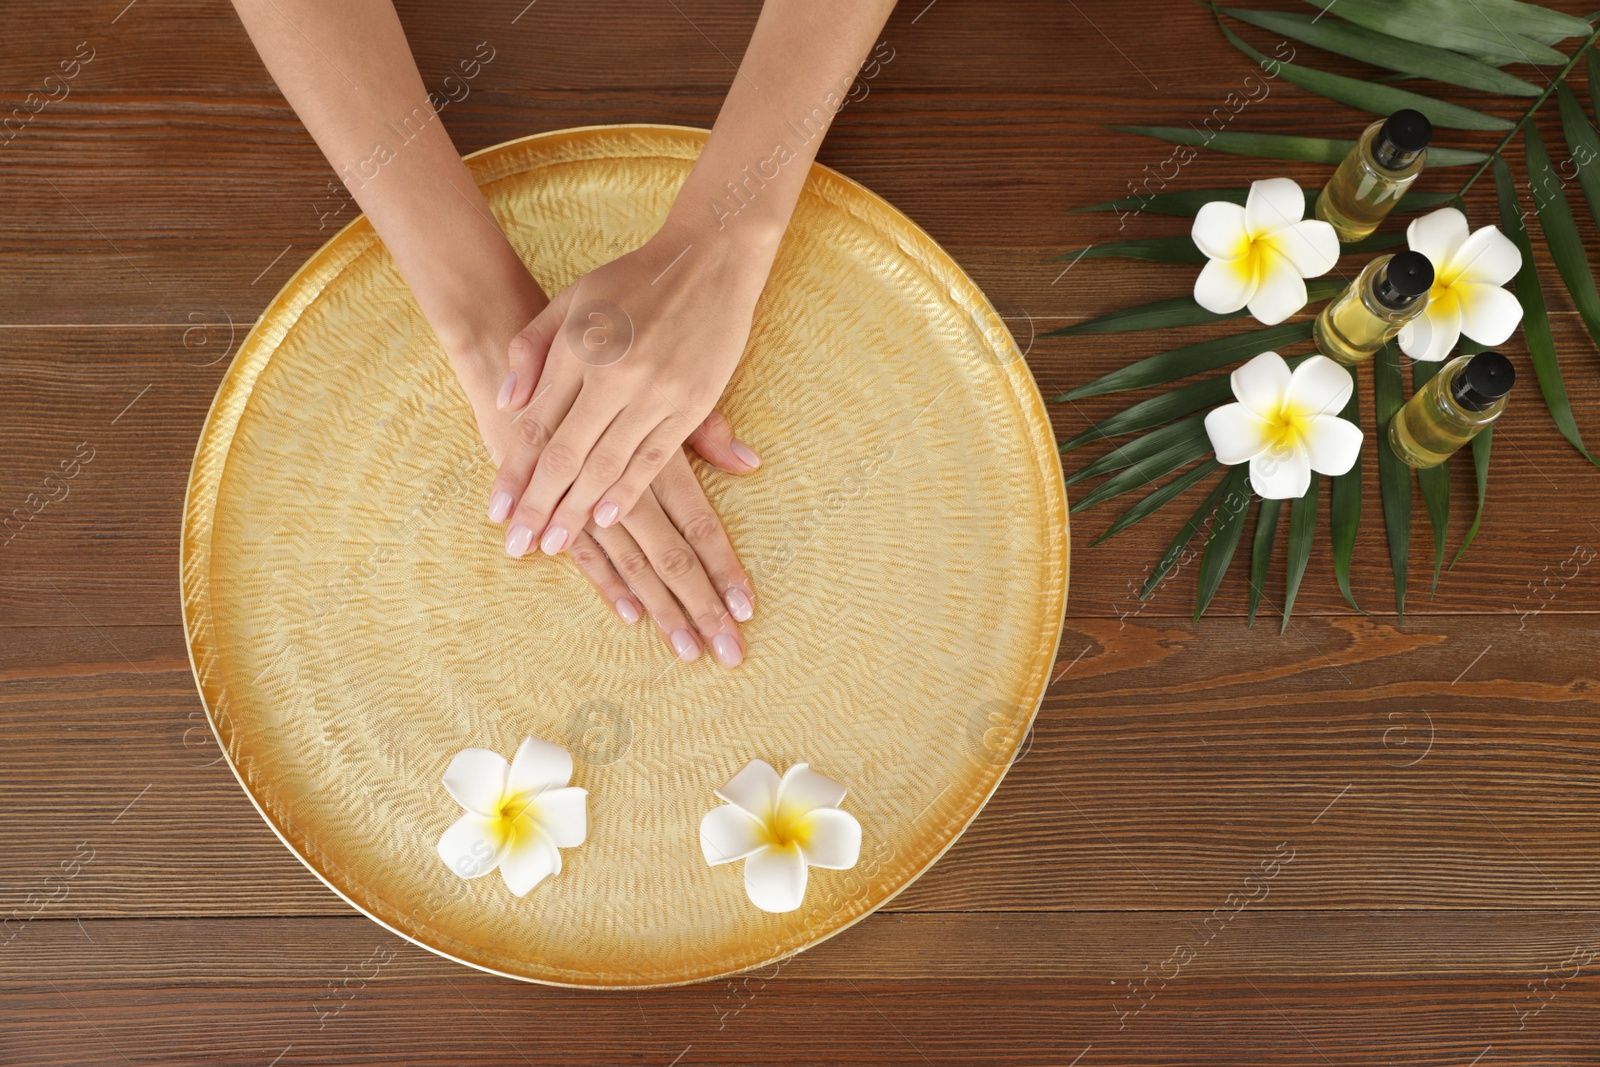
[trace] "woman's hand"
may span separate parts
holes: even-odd
[[[510,344],[510,373],[496,396],[499,408],[514,413],[517,432],[492,488],[490,514],[509,521],[505,549],[520,557],[536,543],[547,554],[561,553],[587,524],[606,529],[631,512],[650,485],[712,411],[738,363],[747,342],[753,310],[770,269],[772,250],[757,242],[747,246],[710,224],[690,225],[672,219],[642,247],[591,272],[560,293]],[[739,470],[752,468],[753,453],[730,438],[696,440],[697,451],[721,468]]]
[[[631,625],[648,613],[678,658],[694,661],[708,644],[717,660],[730,669],[741,664],[745,648],[737,624],[753,617],[754,590],[682,449],[678,447],[626,520],[603,529],[591,522],[572,537],[569,550],[576,564],[622,620]],[[472,406],[485,444],[498,464],[517,440],[516,416],[496,407],[498,381],[504,367],[497,359],[461,357],[452,360]],[[753,471],[760,461],[748,447],[735,440],[726,419],[714,410],[689,439],[701,456],[732,474]]]

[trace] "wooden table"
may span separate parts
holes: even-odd
[[[73,55],[93,57],[2,151],[0,511],[10,512],[75,456],[77,477],[0,548],[2,755],[0,759],[0,1064],[953,1064],[1600,1064],[1600,730],[1594,693],[1600,566],[1574,567],[1600,544],[1600,475],[1559,438],[1529,381],[1498,428],[1487,516],[1477,544],[1431,596],[1416,578],[1404,627],[1395,624],[1375,492],[1357,546],[1357,615],[1338,596],[1322,535],[1291,627],[1244,626],[1245,576],[1230,574],[1205,621],[1191,624],[1192,574],[1168,583],[1142,608],[1133,591],[1180,519],[1175,509],[1096,549],[1087,545],[1118,509],[1081,514],[1061,659],[1029,752],[961,843],[886,912],[762,976],[636,995],[560,991],[486,977],[407,944],[344,906],[278,844],[217,756],[193,685],[180,624],[176,559],[182,497],[196,434],[235,344],[292,269],[350,216],[313,144],[272,86],[228,6],[211,0],[58,0],[0,38],[7,110]],[[1106,124],[1199,124],[1252,71],[1196,5],[1152,0],[908,0],[883,33],[895,56],[840,118],[821,158],[893,201],[951,251],[1026,338],[1130,303],[1187,292],[1190,268],[1086,260],[1065,274],[1045,257],[1119,235],[1116,217],[1067,211],[1123,193],[1169,151]],[[754,1],[494,2],[401,6],[430,88],[486,40],[495,56],[444,117],[463,152],[542,129],[629,120],[710,125],[757,13]],[[1172,335],[1034,340],[1027,357],[1046,396],[1173,342]],[[1281,84],[1233,120],[1237,129],[1350,137],[1366,119]],[[1600,363],[1563,294],[1552,306],[1579,422],[1600,442]],[[1234,185],[1282,172],[1314,185],[1326,169],[1202,154],[1171,187]],[[1062,436],[1117,408],[1114,397],[1054,408]],[[1183,233],[1182,221],[1144,216],[1120,236]],[[1465,530],[1470,471],[1460,464],[1452,537]],[[1473,199],[1475,222],[1493,219],[1490,201]]]

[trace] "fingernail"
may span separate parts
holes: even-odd
[[[712,637],[712,646],[717,659],[726,667],[736,667],[742,663],[742,652],[737,641],[731,635],[724,633],[718,633]]]
[[[567,532],[562,526],[554,525],[547,529],[540,543],[541,550],[548,555],[558,554],[565,546],[567,539]]]
[[[640,612],[631,599],[624,597],[618,599],[615,604],[616,610],[625,623],[632,625],[640,620]]]
[[[617,520],[620,510],[614,502],[604,501],[595,510],[595,520],[598,526],[605,528],[610,526]]]
[[[509,516],[514,499],[510,493],[502,490],[495,492],[492,496],[488,513],[489,520],[496,523],[503,522]]]
[[[734,439],[731,445],[732,452],[740,461],[753,468],[759,467],[761,463],[760,457],[741,441]]]
[[[522,557],[528,550],[533,540],[533,531],[525,526],[517,523],[508,532],[506,543],[506,550],[512,557]]]
[[[701,650],[699,644],[693,635],[687,630],[680,629],[673,632],[670,636],[670,641],[678,657],[686,662],[691,662],[698,658]]]
[[[734,619],[740,622],[748,621],[753,615],[753,606],[748,596],[741,589],[733,588],[727,591],[725,595],[725,602]]]
[[[498,409],[505,410],[510,403],[517,381],[516,373],[510,373],[504,381],[500,389],[496,403]]]

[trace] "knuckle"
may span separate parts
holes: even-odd
[[[598,451],[591,454],[586,464],[587,472],[598,482],[606,486],[615,483],[625,470],[625,461],[615,453]]]
[[[661,577],[669,582],[677,581],[689,575],[698,565],[697,557],[686,547],[674,547],[662,553],[657,563],[657,570]]]
[[[686,540],[693,544],[701,544],[715,539],[722,528],[717,518],[709,512],[701,511],[691,514],[683,523],[681,529]]]
[[[694,614],[694,622],[697,629],[704,634],[712,634],[718,632],[722,625],[722,611],[710,608],[702,610],[696,610]]]
[[[577,453],[568,445],[558,442],[546,446],[540,457],[539,464],[548,474],[569,479],[576,471],[579,460]]]
[[[664,445],[657,443],[649,443],[642,446],[637,454],[642,465],[651,470],[657,470],[665,465],[670,456],[670,450]]]
[[[516,420],[517,433],[518,439],[522,444],[536,450],[542,449],[550,437],[549,431],[538,419],[531,417],[526,417]]]
[[[613,565],[625,578],[635,579],[649,573],[651,569],[650,564],[643,552],[635,548],[631,548],[618,551],[610,556]]]

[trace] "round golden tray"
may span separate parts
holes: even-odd
[[[876,195],[825,167],[813,167],[758,309],[748,350],[722,408],[765,463],[744,479],[698,468],[758,591],[742,668],[676,661],[651,626],[619,623],[567,559],[509,559],[484,509],[491,468],[448,363],[370,224],[359,218],[310,258],[267,308],[233,360],[202,431],[188,486],[181,556],[185,624],[195,676],[218,740],[246,792],[285,844],[341,897],[401,936],[465,964],[519,979],[581,987],[642,987],[704,980],[777,960],[838,932],[893,898],[950,847],[996,788],[1026,735],[1048,682],[1062,624],[1068,573],[1067,514],[1057,452],[1043,403],[1009,334],[979,290],[929,237]],[[707,134],[668,126],[621,126],[549,132],[481,151],[468,162],[511,241],[548,293],[642,243],[657,229]],[[519,900],[494,876],[464,882],[437,857],[436,840],[461,811],[440,780],[457,751],[475,745],[510,756],[526,735],[566,744],[590,801],[588,841],[563,853],[564,870]],[[843,805],[864,827],[860,863],[849,871],[814,869],[801,909],[769,915],[748,902],[739,863],[710,868],[701,855],[697,830],[719,787],[755,757],[782,769],[800,760],[850,788]]]

